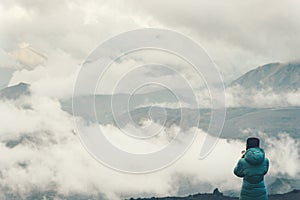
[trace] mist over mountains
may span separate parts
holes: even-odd
[[[198,127],[204,130],[208,129],[211,113],[209,108],[203,108],[197,109],[185,107],[176,107],[176,100],[166,91],[158,91],[145,94],[138,94],[131,98],[129,110],[123,110],[125,116],[113,116],[111,100],[114,99],[114,103],[113,108],[118,110],[122,107],[120,105],[130,99],[130,95],[126,94],[104,95],[95,95],[95,104],[98,123],[103,124],[109,124],[114,123],[114,117],[120,118],[124,127],[131,120],[138,124],[145,120],[151,119],[158,123],[163,123],[167,126],[174,124],[179,124],[182,120],[180,115],[181,109],[185,110],[191,119],[200,114],[201,119]],[[252,104],[227,108],[226,121],[221,137],[228,138],[235,138],[244,139],[254,133],[264,132],[271,136],[275,133],[284,132],[295,138],[298,138],[300,129],[299,121],[300,117],[298,106],[281,104],[275,103],[273,106],[271,101],[269,105],[265,107],[260,105],[256,106]],[[238,84],[238,90],[250,90],[254,93],[264,89],[272,90],[265,95],[271,95],[279,93],[280,98],[286,98],[280,94],[298,90],[300,85],[300,63],[289,63],[285,64],[277,63],[271,63],[257,68],[248,72],[231,83],[228,90],[234,90]],[[78,112],[80,116],[87,120],[95,121],[94,110],[86,110],[83,105],[90,99],[87,95],[73,98],[74,103],[80,105]],[[62,108],[72,114],[71,100],[62,101]],[[251,95],[247,93],[241,93],[238,98],[247,99],[251,99]],[[165,117],[161,112],[160,107],[164,107]],[[188,126],[190,126],[188,117],[184,122]],[[126,118],[127,112],[130,112],[131,119]],[[151,110],[151,116],[148,114]],[[182,99],[187,99],[187,96]],[[119,111],[118,114],[123,113]]]
[[[129,103],[129,112],[131,119],[126,116],[127,110],[119,110],[115,116],[111,108],[111,102],[113,98],[115,105],[114,109],[124,109],[123,104],[130,98],[130,94],[100,95],[100,94],[94,96],[96,113],[92,110],[85,109],[85,104],[90,103],[91,96],[79,96],[74,98],[73,101],[80,106],[78,117],[89,123],[96,123],[102,126],[108,127],[108,131],[116,131],[112,127],[121,126],[121,128],[133,123],[139,126],[143,126],[145,122],[150,121],[172,130],[173,126],[177,126],[182,122],[182,126],[191,127],[190,121],[200,114],[200,121],[197,127],[200,130],[207,131],[211,114],[210,108],[206,107],[201,107],[198,109],[188,107],[188,97],[183,95],[182,99],[186,99],[186,103],[180,105],[168,91],[153,91],[150,93],[135,94]],[[228,107],[223,131],[220,137],[222,142],[229,141],[229,144],[236,142],[243,143],[245,138],[255,135],[263,138],[263,143],[271,154],[272,158],[277,158],[279,152],[283,151],[278,146],[288,146],[294,150],[294,154],[290,154],[294,163],[299,160],[300,150],[300,146],[298,146],[300,126],[299,123],[300,117],[299,106],[290,104],[275,104],[264,107],[260,105],[242,106],[237,105],[233,107]],[[228,89],[242,88],[256,92],[260,90],[272,90],[272,93],[286,93],[290,91],[294,92],[298,90],[300,65],[295,64],[269,64],[255,69],[247,73],[231,83]],[[54,132],[50,129],[42,130],[43,135],[37,134],[41,131],[36,128],[32,128],[33,130],[26,128],[28,133],[24,132],[11,137],[5,136],[1,136],[1,143],[6,149],[15,150],[29,146],[33,146],[34,148],[43,149],[46,144],[58,145],[62,141],[75,140],[77,133],[69,129],[67,135],[56,136]],[[300,175],[297,164],[286,166],[283,162],[291,163],[291,161],[273,160],[273,167],[283,171],[276,171],[268,176],[267,183],[270,194],[285,193],[299,188]],[[17,105],[21,104],[20,109],[24,109],[29,113],[35,110],[34,106],[35,102],[32,105],[28,102],[23,105],[20,101],[27,101],[33,95],[30,89],[30,85],[25,83],[20,84],[3,89],[0,92],[1,101],[16,102]],[[81,199],[91,198],[98,199],[108,199],[103,195],[99,194],[92,196],[81,194],[62,195],[56,191],[56,185],[49,190],[42,192],[38,190],[31,192],[27,199],[41,198],[45,196],[50,198]],[[48,104],[62,113],[66,112],[69,116],[73,115],[72,106],[72,99],[60,99],[56,102],[42,101],[38,100],[38,109]],[[194,193],[197,188],[194,183],[182,183],[189,189],[185,189],[180,196],[184,195]],[[27,170],[30,169],[31,163],[27,161],[17,163],[17,169]],[[227,187],[224,192],[228,199],[238,194],[236,190],[231,190]],[[209,190],[217,186],[203,180],[198,187],[202,185]],[[18,199],[20,196],[9,193],[7,199]],[[180,114],[183,108],[187,114],[187,118],[183,119]],[[122,123],[117,125],[114,118],[118,118]],[[130,197],[130,194],[123,194],[124,198]],[[246,95],[241,98],[251,98]],[[249,93],[240,93],[241,96]],[[49,126],[53,123],[50,119]],[[195,196],[195,199],[200,198],[200,196]],[[204,198],[210,199],[209,195]],[[97,120],[94,119],[96,114]],[[292,193],[286,195],[292,195]]]
[[[199,1],[195,0],[179,1],[170,0],[158,1],[111,1],[107,0],[65,1],[58,0],[46,1],[2,0],[0,4],[0,178],[0,200],[125,200],[142,198],[179,199],[237,199],[243,181],[232,172],[245,146],[245,137],[258,136],[271,164],[265,180],[271,199],[299,199],[300,181],[300,153],[299,126],[300,90],[299,86],[300,42],[300,0],[274,1],[235,1]]]

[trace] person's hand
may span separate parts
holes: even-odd
[[[246,152],[244,149],[241,153],[241,158],[244,158],[244,156]]]

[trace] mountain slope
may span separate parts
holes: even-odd
[[[279,90],[290,89],[292,90],[300,88],[300,62],[296,62],[294,63],[272,63],[261,66],[255,69],[248,72],[237,79],[230,84],[230,86],[239,85],[245,88],[263,89],[267,88],[271,88],[274,90]]]
[[[25,83],[22,83],[22,82],[18,84],[13,86],[7,87],[1,90],[0,91],[0,99],[16,99],[23,95],[30,95],[30,91],[29,89],[30,85]]]

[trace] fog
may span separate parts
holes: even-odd
[[[58,195],[68,196],[73,194],[92,195],[100,194],[110,200],[117,200],[126,197],[181,195],[202,192],[211,192],[216,187],[225,192],[237,192],[240,188],[242,180],[234,176],[232,171],[240,156],[240,152],[245,148],[245,141],[226,139],[220,139],[211,153],[204,159],[199,159],[200,150],[207,135],[203,130],[194,128],[180,129],[176,124],[167,128],[154,123],[156,128],[162,128],[162,133],[148,140],[137,140],[127,136],[117,127],[112,124],[100,125],[110,142],[123,150],[133,153],[149,153],[160,149],[172,142],[176,133],[192,134],[196,133],[197,137],[189,149],[177,162],[157,172],[137,175],[119,172],[111,169],[97,161],[85,149],[75,128],[75,121],[86,130],[99,124],[89,123],[62,110],[60,101],[72,98],[75,82],[81,66],[91,51],[108,38],[133,29],[153,27],[170,29],[183,34],[192,39],[203,47],[222,75],[226,85],[246,72],[265,63],[299,61],[300,28],[299,19],[299,0],[279,1],[240,1],[232,0],[228,2],[191,0],[185,1],[134,1],[110,1],[106,0],[68,1],[61,0],[45,1],[1,0],[0,5],[0,88],[24,82],[29,84],[31,95],[22,96],[14,100],[0,98],[0,195],[19,194],[22,198],[34,191],[56,191]],[[104,81],[107,87],[99,88],[106,93],[112,93],[111,88],[130,67],[151,63],[165,64],[173,69],[181,68],[180,72],[185,81],[189,81],[193,86],[200,108],[211,108],[210,88],[205,88],[205,80],[196,76],[180,58],[159,54],[151,54],[147,51],[125,59],[110,68],[109,74]],[[286,133],[272,133],[275,137],[269,137],[260,131],[259,135],[271,164],[267,184],[271,184],[273,177],[299,178],[300,162],[300,141],[292,138]],[[271,89],[246,90],[238,86],[226,87],[225,94],[227,107],[276,107],[299,106],[300,91],[296,90],[276,92]],[[137,74],[136,81],[140,82],[150,77],[154,80],[168,82],[180,94],[184,94],[184,84],[178,80],[178,73],[154,67]],[[173,108],[188,107],[187,102],[163,102],[157,103],[145,102],[144,106],[156,106]],[[134,79],[129,79],[130,86],[134,86]],[[127,85],[123,84],[121,88],[126,93]],[[144,121],[145,126],[153,121]]]
[[[231,190],[238,191],[242,180],[234,176],[232,170],[239,158],[241,150],[245,149],[245,142],[236,140],[220,139],[210,155],[201,161],[199,155],[206,133],[199,129],[193,128],[188,130],[183,134],[192,134],[196,133],[197,137],[188,151],[174,164],[160,171],[148,174],[135,175],[118,172],[107,167],[96,161],[82,146],[78,135],[74,130],[74,120],[72,116],[61,110],[60,103],[55,99],[32,95],[14,100],[0,101],[1,123],[1,143],[0,147],[1,159],[1,186],[2,192],[7,193],[13,192],[25,196],[34,190],[45,191],[53,190],[60,194],[66,195],[75,194],[102,194],[108,199],[120,199],[125,196],[156,196],[177,195],[179,188],[182,195],[195,192],[210,192],[217,186],[223,191]],[[291,138],[287,134],[281,133],[279,139],[267,137],[262,132],[260,136],[271,164],[269,176],[279,176],[298,177],[300,168],[299,155],[300,142]],[[107,125],[101,127],[111,142],[119,148],[132,153],[149,153],[162,148],[170,142],[174,132],[181,131],[179,127],[173,126],[165,129],[156,137],[149,140],[137,140],[127,136],[118,128],[112,125]],[[189,184],[183,184],[180,177],[185,177]],[[206,183],[207,187],[196,187]]]

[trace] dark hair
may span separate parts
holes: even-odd
[[[251,137],[247,139],[246,149],[257,147],[259,147],[260,140],[259,139],[254,137]]]

